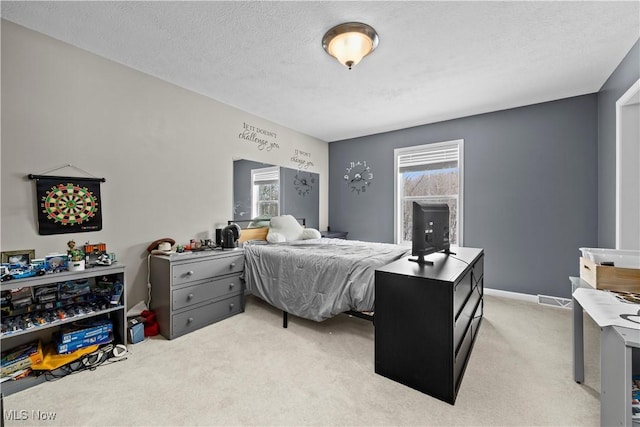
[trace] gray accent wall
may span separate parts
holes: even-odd
[[[640,40],[638,40],[630,51],[598,92],[598,194],[599,198],[598,205],[599,222],[598,227],[598,246],[605,248],[615,248],[616,206],[616,102],[640,77]]]
[[[571,297],[569,276],[578,274],[579,247],[594,247],[598,241],[598,185],[597,94],[582,96],[480,115],[331,143],[329,149],[329,225],[332,230],[347,231],[350,239],[386,242],[394,242],[394,148],[459,139],[464,139],[464,246],[485,248],[485,287],[519,293]],[[350,192],[343,178],[349,161],[367,161],[375,174],[368,192],[358,194]]]

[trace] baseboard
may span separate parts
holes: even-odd
[[[534,295],[527,294],[514,292],[495,289],[488,288],[484,288],[484,293],[485,295],[502,297],[507,298],[530,302],[534,303],[538,303],[538,297]]]
[[[492,296],[495,296],[513,299],[535,303],[543,305],[547,305],[569,309],[572,308],[572,300],[560,297],[541,295],[534,295],[500,290],[488,288],[484,288],[484,294]]]

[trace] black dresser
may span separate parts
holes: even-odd
[[[454,404],[483,316],[483,270],[484,254],[482,249],[459,247],[451,247],[452,255],[434,253],[424,258],[435,263],[431,265],[420,265],[405,258],[387,265],[375,271],[375,372],[396,381],[449,403]]]

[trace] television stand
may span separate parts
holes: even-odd
[[[409,261],[415,262],[419,264],[420,265],[426,265],[433,266],[435,261],[425,260],[424,256],[426,256],[424,254],[420,254],[417,258],[408,258]],[[445,249],[441,251],[438,251],[446,255],[456,255],[456,253],[455,252],[451,252],[450,249]],[[436,253],[438,252],[434,252],[432,253]]]
[[[426,265],[433,266],[435,262],[427,260],[424,259],[424,255],[419,255],[418,258],[408,258],[409,261],[415,262],[419,264],[420,265]]]

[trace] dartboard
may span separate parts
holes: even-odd
[[[69,183],[70,184],[59,184],[51,187],[42,198],[41,208],[43,208],[42,212],[46,215],[47,219],[51,220],[58,224],[71,226],[85,222],[94,217],[98,211],[98,199],[88,188]]]

